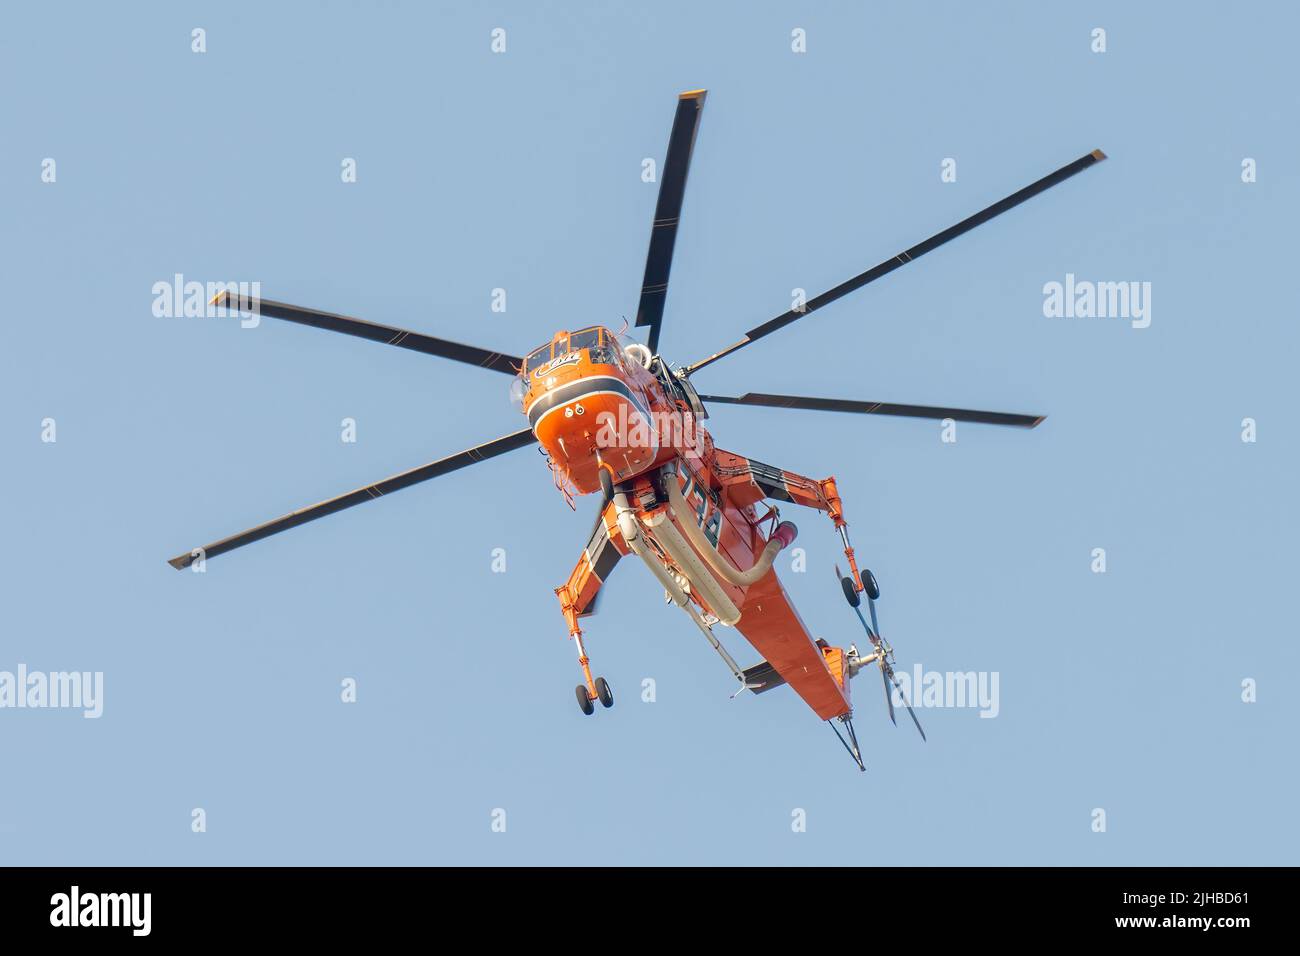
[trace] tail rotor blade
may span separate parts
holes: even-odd
[[[928,741],[927,737],[916,716],[901,686],[893,674],[891,669],[890,676],[900,695],[900,698],[907,710],[923,741]]]
[[[882,681],[889,715],[892,723],[897,726],[890,685],[883,660],[878,660],[879,668],[882,677]]]
[[[853,609],[860,621],[873,645],[879,644],[879,636],[862,614],[860,607]]]

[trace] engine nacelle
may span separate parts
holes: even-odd
[[[649,369],[653,356],[648,347],[639,343],[631,343],[624,347],[624,355],[634,363],[641,366],[642,368]]]

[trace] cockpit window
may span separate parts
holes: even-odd
[[[539,348],[527,356],[524,367],[524,376],[530,375],[536,368],[550,360],[551,356],[551,343]]]
[[[611,333],[601,326],[571,333],[571,347],[575,349],[582,348],[588,349],[588,360],[593,364],[620,365],[620,350]]]
[[[595,349],[599,347],[601,329],[597,327],[570,333],[569,340],[569,346],[571,350],[576,351],[580,349]]]
[[[621,366],[621,349],[613,334],[603,327],[593,327],[569,333],[557,333],[553,341],[529,354],[525,360],[523,374],[525,378],[533,376],[539,368],[553,360],[557,362],[568,354],[586,352],[585,358],[591,363]]]

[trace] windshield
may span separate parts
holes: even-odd
[[[549,343],[529,354],[525,360],[523,372],[524,376],[528,376],[538,367],[549,361],[551,356],[551,344]]]
[[[594,364],[621,365],[621,350],[612,333],[602,327],[592,327],[570,333],[558,333],[553,341],[529,354],[524,362],[523,374],[525,378],[531,377],[537,370],[554,359],[558,362],[564,356],[585,351],[587,360]]]
[[[588,360],[593,364],[619,365],[620,350],[611,333],[601,326],[576,332],[571,334],[571,345],[572,349],[585,348],[589,350]]]
[[[581,349],[593,349],[598,347],[600,343],[600,328],[590,328],[570,333],[569,340],[569,348],[574,351]]]

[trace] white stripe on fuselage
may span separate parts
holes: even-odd
[[[551,397],[555,393],[560,390],[571,386],[580,382],[584,384],[589,383],[595,384],[601,382],[614,382],[632,391],[625,381],[615,376],[591,376],[584,378],[580,378],[563,384],[549,390],[536,398],[525,410],[525,416],[530,417],[533,409],[540,403]],[[630,397],[620,392],[615,392],[624,398]],[[579,400],[576,396],[571,402]],[[597,393],[594,387],[592,393]],[[643,410],[638,406],[639,412]]]
[[[543,413],[532,427],[535,434],[544,420],[550,415],[595,396],[610,395],[622,400],[627,401],[632,405],[635,412],[644,418],[649,436],[653,442],[653,448],[658,449],[658,437],[654,427],[653,419],[640,405],[635,399],[630,399],[625,393],[608,390],[593,390],[574,397],[563,404],[559,404]]]

